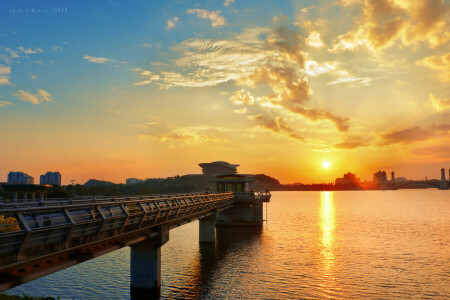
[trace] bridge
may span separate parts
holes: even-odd
[[[169,230],[198,219],[199,223],[199,242],[211,243],[215,241],[215,225],[263,225],[263,203],[270,200],[270,193],[238,192],[226,192],[210,194],[196,194],[148,196],[74,200],[66,199],[4,204],[0,206],[0,292],[85,261],[127,246],[131,247],[130,271],[131,275],[130,292],[133,298],[138,298],[142,295],[159,295],[161,281],[161,248],[169,239]]]
[[[410,188],[437,188],[443,190],[450,189],[450,169],[449,172],[449,181],[447,181],[445,174],[445,170],[443,167],[441,170],[441,180],[434,179],[430,180],[416,181],[408,180],[410,181],[395,181],[393,177],[394,177],[394,172],[392,172],[392,180],[386,183],[386,189],[392,189],[397,190],[395,189]]]
[[[398,182],[389,182],[390,186],[390,189],[396,190],[398,189],[419,188],[432,188],[445,189],[447,188],[443,188],[442,182],[438,180],[430,180],[418,181],[408,180],[410,181]]]

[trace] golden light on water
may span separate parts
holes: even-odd
[[[335,255],[335,209],[334,205],[333,192],[320,192],[320,222],[322,234],[321,246],[322,246],[321,252],[322,260],[322,278],[324,279],[324,283],[325,287],[331,288],[334,284],[334,277]]]

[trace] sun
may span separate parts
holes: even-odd
[[[327,168],[326,169],[330,167],[331,165],[329,161],[323,161],[322,164],[323,168]]]

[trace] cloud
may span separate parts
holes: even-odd
[[[27,57],[31,54],[40,54],[44,53],[42,48],[31,47],[33,48],[18,47],[14,49],[0,46],[0,50],[2,50],[0,53],[0,60],[7,64],[9,64],[13,63],[16,59],[23,57]]]
[[[435,125],[431,126],[431,130],[440,133],[444,133],[444,134],[450,131],[450,123],[445,123],[443,124]]]
[[[255,121],[259,124],[264,128],[269,130],[283,135],[293,139],[302,141],[305,139],[302,137],[296,132],[290,126],[285,123],[281,117],[277,117],[273,119],[269,119],[264,117],[262,114],[257,114],[259,115],[255,115],[249,116],[249,119]]]
[[[312,60],[307,60],[305,63],[306,72],[309,76],[313,77],[332,72],[336,70],[338,66],[338,62],[325,62],[321,64],[316,61]]]
[[[43,52],[42,48],[30,48],[18,47],[17,49],[21,52],[27,54],[39,54],[43,53]]]
[[[308,68],[306,68],[307,56],[301,49],[305,44],[304,40],[297,32],[282,25],[278,25],[272,30],[260,27],[245,29],[242,33],[233,35],[229,38],[224,40],[199,39],[195,38],[183,42],[171,48],[178,56],[171,65],[158,73],[138,68],[132,70],[142,79],[133,85],[154,84],[164,89],[177,86],[182,87],[196,87],[213,86],[233,80],[236,84],[250,88],[235,91],[230,98],[233,103],[248,106],[254,105],[257,109],[269,111],[274,108],[286,111],[313,121],[328,120],[335,124],[339,131],[347,131],[349,119],[337,116],[325,110],[310,107],[309,102],[312,92],[307,76]],[[266,85],[273,92],[255,98],[252,90],[257,86]],[[332,69],[335,65],[331,63],[320,67]],[[319,72],[318,67],[311,72]]]
[[[273,94],[256,98],[258,102],[284,108],[293,113],[298,114],[306,118],[314,121],[321,120],[328,120],[335,124],[339,131],[347,131],[349,127],[348,124],[349,118],[342,118],[337,116],[330,112],[313,108],[307,106],[312,92],[307,79],[300,73],[296,70],[296,65],[303,64],[305,58],[294,57],[289,54],[285,58],[294,60],[296,64],[290,65],[285,61],[284,66],[274,66],[269,64],[256,70],[251,74],[237,81],[242,84],[246,84],[250,87],[254,87],[256,83],[263,83],[269,86],[272,90]],[[291,48],[282,42],[284,49],[289,49]],[[248,98],[252,95],[248,94],[245,98]]]
[[[177,22],[178,24],[179,19],[178,17],[174,17],[174,18],[168,20],[167,22],[166,29],[169,30],[170,30],[176,27]]]
[[[176,86],[183,87],[191,87],[214,86],[228,81],[235,80],[252,72],[257,68],[265,63],[269,54],[269,50],[265,49],[265,41],[259,37],[267,33],[270,29],[258,27],[259,28],[245,29],[243,33],[235,35],[228,39],[224,40],[199,39],[195,38],[184,41],[179,44],[172,47],[172,50],[178,58],[174,60],[171,66],[166,66],[164,71],[160,72],[158,81],[154,79],[147,83],[153,83],[164,89],[172,88]],[[140,78],[143,75],[140,68],[133,69]],[[179,70],[183,70],[182,74]]]
[[[149,43],[145,43],[141,45],[141,47],[150,48],[152,47],[152,44]]]
[[[63,48],[61,46],[55,45],[52,47],[52,51],[59,52],[63,51]]]
[[[227,7],[236,0],[225,0],[223,4],[226,8]]]
[[[186,127],[168,128],[162,129],[166,132],[157,132],[149,134],[142,134],[138,135],[138,140],[153,140],[165,142],[181,142],[189,144],[217,143],[226,143],[230,141],[225,138],[221,137],[217,137],[217,132],[223,132],[228,130],[226,128],[209,126],[193,126],[191,127]],[[151,123],[150,125],[159,125]]]
[[[6,66],[0,65],[0,86],[5,85],[9,85],[12,83],[9,81],[9,77],[11,72],[11,68],[10,66]]]
[[[246,107],[244,107],[240,109],[235,109],[234,112],[238,114],[246,114],[248,110]]]
[[[398,143],[402,143],[407,144],[419,141],[425,140],[433,136],[433,132],[431,130],[422,128],[417,126],[406,129],[396,130],[381,134],[380,136],[382,139],[382,145],[386,145]]]
[[[0,107],[4,107],[10,105],[11,105],[11,103],[7,101],[0,101]]]
[[[354,149],[360,147],[365,147],[369,145],[367,139],[365,139],[358,137],[347,137],[343,142],[336,144],[333,146],[334,148],[345,149]]]
[[[220,15],[221,11],[220,10],[216,11],[211,11],[204,9],[190,9],[186,11],[186,13],[191,14],[196,14],[198,18],[207,19],[211,20],[211,26],[214,27],[219,27],[223,26],[227,23],[226,22],[224,17]]]
[[[427,102],[431,103],[435,110],[439,112],[449,109],[450,109],[450,98],[443,99],[439,99],[439,98],[432,94],[429,94],[429,98],[428,96]]]
[[[108,58],[102,57],[94,57],[87,55],[86,54],[83,58],[91,62],[103,64],[107,62],[113,62],[114,60]]]
[[[234,103],[234,104],[243,105],[241,104],[253,105],[255,102],[255,98],[243,89],[237,91],[230,97],[230,101]]]
[[[353,25],[354,29],[338,37],[331,51],[354,50],[361,47],[366,47],[372,51],[376,51],[393,46],[396,41],[398,41],[405,45],[415,44],[419,42],[426,41],[432,47],[436,47],[446,44],[450,39],[450,34],[447,30],[445,16],[449,9],[443,0],[427,0],[415,1],[393,0],[349,0],[340,2],[345,6],[356,5],[361,7],[361,15],[356,18]]]
[[[398,143],[409,144],[420,141],[426,140],[433,137],[446,136],[450,133],[450,123],[445,123],[441,124],[437,124],[424,128],[417,126],[412,127],[407,129],[395,130],[385,133],[378,134],[382,140],[381,145],[386,145]]]
[[[356,77],[349,73],[348,71],[344,70],[340,70],[334,73],[338,76],[338,78],[334,80],[327,83],[329,86],[341,84],[346,83],[357,83],[365,86],[369,86],[371,81],[375,79],[367,77]]]
[[[53,96],[45,90],[39,89],[37,94],[33,94],[25,91],[23,90],[19,90],[18,93],[14,93],[13,95],[15,95],[18,99],[22,101],[29,102],[36,105],[40,104],[44,102],[52,102]]]
[[[320,33],[315,31],[312,31],[306,40],[307,44],[313,47],[320,48],[324,47],[325,45],[320,36]]]
[[[142,68],[134,68],[133,71],[143,80],[133,83],[134,86],[139,86],[149,84],[160,79],[160,76],[150,71],[141,69]]]
[[[416,62],[417,65],[424,66],[434,70],[438,70],[438,75],[441,81],[445,82],[449,82],[450,80],[450,52],[440,56],[438,55],[429,56],[424,58],[424,59],[417,61]]]

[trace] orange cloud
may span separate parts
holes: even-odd
[[[264,128],[280,134],[284,135],[293,139],[299,140],[303,141],[305,139],[302,137],[297,133],[279,117],[277,117],[273,119],[266,118],[261,114],[260,114],[253,116],[249,116],[249,119],[256,121]]]
[[[396,143],[413,143],[413,142],[425,140],[431,137],[434,134],[430,130],[421,128],[417,126],[411,128],[393,131],[386,133],[380,135],[383,140],[382,144],[385,145]]]
[[[444,99],[440,99],[434,95],[432,94],[430,94],[428,99],[427,101],[434,107],[436,111],[440,112],[446,110],[450,108],[450,98]]]
[[[450,130],[450,124],[440,124],[438,125],[434,125],[429,128],[423,128],[416,126],[410,128],[392,131],[385,133],[379,134],[383,141],[382,141],[381,145],[387,145],[391,144],[400,143],[408,144],[429,139],[430,138],[439,134],[447,134]]]
[[[153,133],[149,133],[141,134],[137,136],[139,140],[145,141],[150,140],[166,142],[175,142],[177,141],[189,144],[215,143],[220,142],[229,142],[229,140],[225,138],[216,136],[218,132],[224,133],[227,129],[221,127],[203,126],[184,127],[168,128],[153,122],[143,124],[137,126],[143,129],[148,129],[153,127]]]

